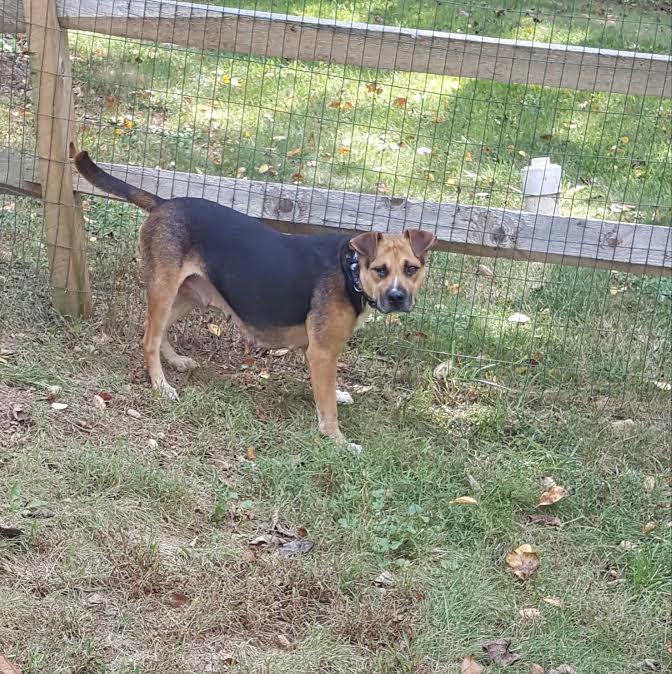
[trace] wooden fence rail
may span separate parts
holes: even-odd
[[[431,73],[515,83],[661,97],[672,96],[672,56],[504,39],[320,19],[163,0],[0,0],[0,33],[29,32],[37,120],[38,158],[0,152],[0,189],[43,198],[45,205],[45,222],[56,308],[66,314],[87,314],[89,293],[79,192],[91,192],[91,187],[68,169],[66,154],[73,123],[67,30],[88,31],[190,48],[351,65],[376,69]],[[473,254],[619,269],[641,273],[672,274],[672,228],[544,215],[492,208],[421,202],[371,195],[113,165],[107,167],[116,175],[167,197],[185,195],[207,197],[268,221],[283,230],[294,232],[336,227],[357,230],[399,231],[407,227],[420,227],[437,233],[441,249]]]
[[[615,269],[633,272],[672,275],[672,228],[658,226],[535,214],[514,210],[452,204],[443,204],[282,184],[101,163],[112,175],[165,198],[186,196],[207,198],[268,222],[282,231],[303,233],[335,228],[360,231],[400,232],[407,228],[420,228],[436,233],[439,239],[439,249],[467,254]],[[0,152],[0,182],[11,180],[16,193],[39,195],[39,184],[34,181],[34,159]],[[93,187],[73,170],[74,188],[82,193],[110,196]]]
[[[368,68],[429,73],[525,84],[637,95],[668,96],[672,95],[672,56],[497,38],[321,19],[163,0],[57,0],[58,16],[63,28],[176,45],[201,50],[218,50],[244,54],[362,66]],[[21,32],[20,13],[12,7],[21,0],[5,0],[4,15],[0,15],[0,32]]]

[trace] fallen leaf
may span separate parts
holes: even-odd
[[[658,380],[653,382],[655,386],[661,390],[666,391],[672,391],[672,382],[670,382],[662,380]]]
[[[303,527],[298,527],[296,531],[296,537],[300,539],[306,538],[308,534],[307,528]]]
[[[505,559],[508,569],[518,578],[522,581],[526,581],[539,567],[539,556],[534,547],[528,544],[524,544],[507,554]]]
[[[396,584],[396,580],[392,573],[386,570],[379,574],[373,581],[374,585],[381,587],[392,587]]]
[[[6,538],[8,539],[13,538],[17,538],[23,535],[23,531],[21,529],[14,527],[0,525],[0,538]]]
[[[542,140],[545,141],[550,141],[552,138],[552,134],[542,134],[538,137]]]
[[[529,667],[530,671],[530,674],[544,674],[544,668],[540,665],[536,663],[530,663]]]
[[[98,395],[94,395],[92,401],[93,406],[97,409],[101,410],[106,409],[106,404],[103,398]]]
[[[291,650],[292,646],[291,642],[288,637],[282,634],[277,634],[274,639],[276,644],[279,647],[284,650]]]
[[[209,323],[207,326],[209,332],[216,337],[220,337],[222,333],[222,328],[218,325],[213,323]]]
[[[383,90],[382,87],[379,86],[377,82],[373,81],[366,84],[366,88],[367,92],[372,93],[381,94]]]
[[[546,526],[560,528],[562,524],[561,520],[556,516],[547,515],[543,514],[531,514],[527,516],[527,521],[531,524],[537,524],[542,526]]]
[[[394,99],[394,104],[398,107],[405,107],[407,103],[407,98],[403,97],[398,97]]]
[[[302,153],[302,149],[301,147],[297,147],[287,152],[287,156],[288,158],[292,158],[297,156]]]
[[[577,674],[576,670],[572,667],[566,664],[562,664],[555,668],[550,670],[548,674]]]
[[[226,665],[230,665],[235,664],[236,661],[234,656],[230,653],[223,650],[218,652],[218,657],[221,663]]]
[[[106,599],[102,593],[93,593],[87,597],[86,600],[87,605],[92,606],[106,604]]]
[[[256,453],[253,447],[249,446],[246,449],[246,456],[247,460],[252,461],[256,460]]]
[[[430,147],[424,146],[419,146],[416,151],[418,155],[424,156],[432,154],[432,150]]]
[[[436,379],[443,379],[450,374],[453,369],[454,365],[452,360],[440,362],[434,369],[433,372],[433,377]]]
[[[470,151],[466,151],[464,159],[468,162],[472,162],[473,160],[473,153]]]
[[[474,498],[469,496],[461,496],[449,501],[449,504],[462,505],[477,505],[478,501]]]
[[[479,264],[477,268],[477,272],[481,275],[492,278],[494,278],[495,275],[493,270],[488,266],[484,264]]]
[[[473,656],[469,656],[464,658],[460,666],[460,674],[481,674],[484,672],[484,668],[481,664],[477,662]]]
[[[349,392],[337,389],[336,392],[336,399],[338,404],[347,405],[353,404],[354,400]]]
[[[171,591],[168,596],[168,602],[171,607],[176,608],[182,608],[190,604],[191,602],[190,598],[182,591]]]
[[[642,532],[647,534],[652,532],[653,531],[658,527],[658,523],[654,521],[648,521],[642,528]]]
[[[47,398],[49,401],[53,401],[59,396],[62,391],[62,387],[58,385],[52,385],[47,388]]]
[[[271,374],[270,374],[269,370],[265,369],[262,369],[259,373],[259,377],[266,380],[270,379]]]
[[[123,122],[123,127],[128,130],[131,130],[133,127],[133,121],[131,117],[127,116],[125,116]]]
[[[446,285],[447,291],[448,289],[449,294],[453,295],[457,295],[460,291],[460,287],[461,287],[459,283],[451,283]]]
[[[651,671],[660,671],[660,663],[652,658],[645,658],[639,665],[641,669]]]
[[[251,367],[255,365],[256,364],[256,360],[252,357],[247,357],[242,360],[242,365],[245,367]]]
[[[21,674],[21,671],[14,665],[0,652],[0,674]]]
[[[78,419],[76,422],[76,426],[81,430],[85,431],[86,432],[90,432],[93,428],[93,426],[89,420],[81,418],[83,419]]]
[[[299,183],[303,181],[304,179],[304,175],[301,171],[297,171],[291,175],[291,179],[293,183]]]
[[[530,620],[541,619],[542,615],[540,610],[536,608],[523,608],[525,609],[520,609],[518,613],[521,618],[525,620]]]
[[[653,491],[655,488],[656,483],[656,479],[655,476],[651,475],[647,475],[644,479],[644,481],[643,485],[645,490],[648,491]]]
[[[132,418],[137,419],[141,418],[141,414],[136,410],[131,408],[129,408],[126,413],[127,415],[128,416]]]
[[[252,539],[247,543],[251,546],[277,546],[285,544],[288,540],[286,538],[279,536],[275,534],[263,534]]]
[[[52,408],[53,409],[57,411],[62,411],[68,408],[68,405],[64,403],[54,402],[50,404]]]
[[[278,349],[270,351],[270,355],[274,357],[282,357],[288,354],[290,349],[286,348],[281,348],[283,349]]]
[[[314,546],[314,543],[308,539],[304,538],[297,540],[291,541],[284,544],[276,551],[276,555],[284,557],[309,553]]]
[[[20,423],[24,423],[28,420],[30,415],[28,410],[21,404],[16,403],[12,405],[10,411],[10,415],[13,420]]]
[[[155,438],[152,438],[148,439],[147,444],[148,448],[152,450],[156,450],[158,447],[158,442]]]
[[[559,597],[555,596],[547,596],[542,599],[544,602],[557,608],[563,608],[564,604],[563,600]]]
[[[540,506],[545,506],[555,504],[569,495],[569,493],[562,485],[555,485],[542,494],[537,505]]]
[[[488,642],[486,642],[481,646],[493,663],[504,665],[511,665],[520,660],[521,658],[520,654],[511,650],[510,648],[511,642],[509,639],[498,639]]]
[[[344,156],[350,153],[350,147],[344,146],[340,146],[337,151],[338,151],[338,153]]]
[[[113,396],[109,393],[104,391],[98,391],[96,395],[100,397],[103,401],[107,403],[111,401]]]
[[[619,139],[621,144],[628,144],[630,140],[629,137],[624,135]]]
[[[634,551],[639,549],[638,545],[630,541],[626,540],[622,540],[619,544],[619,548],[624,549],[622,550]]]
[[[251,563],[255,561],[256,559],[256,555],[254,551],[252,550],[245,550],[242,555],[241,557],[242,561],[246,562],[247,563]]]
[[[512,323],[523,324],[528,323],[530,320],[529,316],[525,315],[526,314],[516,312],[508,317],[507,320]]]
[[[236,178],[240,179],[244,177],[246,175],[247,169],[244,167],[238,167],[236,171]]]
[[[257,169],[257,172],[261,174],[265,174],[269,171],[270,167],[268,164],[264,163],[265,164],[261,164]]]
[[[631,419],[620,419],[612,422],[611,425],[612,430],[619,432],[625,431],[634,427],[634,421]]]
[[[671,641],[666,644],[666,649],[668,653],[672,654],[672,641]]]

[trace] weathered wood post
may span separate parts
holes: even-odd
[[[55,0],[22,0],[29,42],[33,101],[35,112],[38,166],[42,192],[44,228],[50,272],[50,283],[53,306],[59,313],[73,317],[87,317],[91,310],[91,295],[87,263],[85,229],[80,197],[74,193],[69,156],[69,144],[74,134],[74,107],[72,95],[72,71],[68,46],[67,31],[60,28]]]
[[[552,163],[549,157],[532,158],[530,165],[521,169],[521,179],[524,198],[524,209],[529,212],[546,215],[560,215],[559,199],[562,171],[561,166]]]

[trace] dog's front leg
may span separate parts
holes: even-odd
[[[313,344],[307,349],[306,354],[309,366],[312,386],[317,411],[319,431],[326,436],[339,441],[344,440],[338,424],[338,417],[336,387],[338,353]]]

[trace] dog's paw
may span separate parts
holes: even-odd
[[[171,361],[170,364],[173,368],[180,372],[183,372],[196,369],[200,366],[194,359],[184,356],[179,356]]]
[[[346,405],[353,404],[354,400],[349,392],[336,389],[336,396],[337,404]]]
[[[162,380],[153,384],[153,388],[156,389],[163,398],[173,401],[179,401],[179,396],[176,389],[170,385],[164,380]]]

